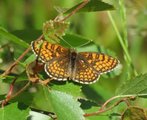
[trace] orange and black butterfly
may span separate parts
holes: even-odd
[[[46,41],[42,40],[37,40],[39,41],[34,41],[31,43],[33,52],[37,55],[42,62],[45,63],[44,69],[50,78],[61,81],[72,80],[79,83],[86,84],[90,84],[95,82],[99,79],[100,75],[100,74],[111,71],[112,70],[118,65],[119,61],[116,59],[112,57],[101,53],[91,52],[81,52],[77,53],[74,49],[65,48],[57,44],[52,44]]]

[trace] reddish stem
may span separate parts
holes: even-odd
[[[3,100],[2,105],[3,108],[6,103],[7,105],[7,103],[11,97],[13,91],[14,85],[15,82],[17,78],[16,77],[10,85],[8,93],[5,100]]]

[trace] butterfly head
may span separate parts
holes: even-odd
[[[76,49],[71,49],[70,51],[71,59],[74,60],[76,59],[77,53],[75,50]]]

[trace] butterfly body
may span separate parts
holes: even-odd
[[[69,70],[69,79],[68,77],[69,80],[74,78],[75,66],[77,58],[77,53],[73,50],[71,50],[69,56],[66,57],[69,57],[69,61],[70,61],[68,65],[68,70],[69,68],[68,72]]]
[[[89,84],[93,83],[97,81],[100,75],[100,74],[111,71],[111,70],[117,66],[118,62],[118,60],[112,57],[101,53],[91,52],[81,52],[77,53],[74,49],[68,49],[56,44],[52,44],[46,41],[41,40],[39,41],[33,41],[32,44],[32,48],[35,54],[39,57],[41,61],[45,63],[45,67],[44,68],[49,77],[50,77],[53,79],[61,81],[71,80],[84,84]]]

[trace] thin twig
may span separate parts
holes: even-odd
[[[7,99],[3,100],[2,105],[2,109],[4,106],[10,98],[12,94],[14,86],[15,80],[16,82],[17,76],[12,82],[10,85],[8,93],[6,96],[6,98]]]
[[[22,54],[9,68],[0,76],[4,77],[10,73],[11,73],[12,70],[19,62],[31,49],[30,45]],[[35,39],[38,40],[39,40],[43,38],[43,33],[39,38]]]
[[[10,86],[10,91],[7,96],[5,100],[2,101],[2,109],[6,103],[12,99],[17,96],[21,93],[29,86],[31,82],[29,81],[25,86],[18,91],[18,92],[11,96],[13,87],[15,86],[11,87],[13,86]],[[11,92],[11,93],[10,94],[10,92]],[[8,97],[8,95],[9,95],[9,96]]]
[[[121,95],[115,96],[107,100],[97,112],[89,113],[84,114],[85,118],[86,117],[97,115],[98,115],[112,109],[113,108],[122,102],[125,102],[128,107],[129,105],[128,101],[130,98],[130,100],[135,98],[139,96],[145,96],[145,94],[140,94],[142,95]],[[106,107],[108,104],[109,103],[113,100],[118,98],[122,98],[122,99],[118,101],[114,104],[111,106],[107,108]]]
[[[129,106],[128,99],[130,98],[124,98],[120,100],[116,102],[116,103],[109,107],[105,109],[102,108],[109,102],[104,103],[102,107],[96,112],[84,114],[85,117],[94,116],[94,115],[98,115],[105,112],[110,110],[115,107],[119,105],[120,103],[125,102],[127,106]],[[110,100],[110,99],[109,98],[109,100]],[[112,99],[111,98],[111,100],[112,100]]]

